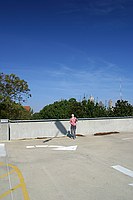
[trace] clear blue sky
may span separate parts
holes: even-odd
[[[39,111],[46,105],[62,99],[76,98],[79,102],[85,95],[88,99],[92,94],[96,100],[105,102],[111,99],[115,102],[121,97],[133,104],[133,27],[133,0],[42,0],[0,0],[0,71],[7,74],[13,73],[28,82],[29,87],[31,90],[32,98],[25,104],[31,106],[35,113]]]

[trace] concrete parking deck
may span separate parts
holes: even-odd
[[[45,200],[43,199],[52,200],[60,199],[65,200],[89,200],[99,200],[103,199],[110,200],[133,200],[133,133],[119,133],[117,134],[99,136],[92,136],[78,137],[74,140],[67,137],[49,139],[19,140],[7,142],[0,142],[1,146],[0,147],[0,199],[7,200]]]

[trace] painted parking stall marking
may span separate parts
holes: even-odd
[[[133,178],[133,171],[119,165],[115,165],[117,166],[113,166],[111,167],[122,173]],[[127,185],[133,186],[133,183],[129,184]]]
[[[133,137],[129,137],[131,138],[124,138],[121,140],[132,140],[133,138]]]
[[[26,146],[26,148],[30,148],[31,150],[31,148],[35,148],[35,146]]]
[[[5,199],[6,196],[8,198],[9,195],[13,193],[11,192],[17,191],[15,190],[21,189],[23,197],[24,200],[30,200],[28,192],[26,186],[23,176],[21,172],[18,168],[19,167],[14,166],[14,165],[1,162],[0,161],[0,166],[2,166],[6,168],[7,167],[9,167],[9,171],[8,172],[3,174],[0,176],[0,180],[4,179],[4,177],[8,177],[12,174],[16,174],[16,175],[18,178],[18,184],[17,182],[12,188],[10,183],[10,190],[8,187],[6,191],[0,191],[0,199]],[[12,195],[12,199],[14,199],[13,197]]]
[[[59,147],[52,149],[55,150],[61,150],[65,151],[63,150],[68,151],[73,151],[77,149],[77,145],[73,146],[70,146],[66,147],[62,146],[64,147]]]
[[[5,144],[2,144],[1,142],[0,147],[0,157],[5,157],[6,155]]]
[[[36,148],[43,148],[48,147],[48,145],[35,145]]]
[[[35,145],[33,146],[26,146],[27,149],[41,148],[51,148],[52,150],[63,151],[75,151],[77,149],[77,145],[71,146],[66,146],[52,145]]]

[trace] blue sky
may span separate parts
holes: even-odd
[[[133,0],[43,0],[22,0],[0,0],[0,71],[6,74],[13,73],[28,82],[29,87],[31,91],[32,96],[25,105],[30,105],[34,112],[38,112],[46,105],[62,99],[68,99],[73,97],[80,101],[84,95],[88,98],[93,95],[95,99],[104,103],[110,99],[114,102],[121,98],[128,101],[133,105],[133,95],[132,91],[133,85]]]

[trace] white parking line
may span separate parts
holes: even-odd
[[[0,157],[2,157],[6,156],[5,144],[0,144]]]
[[[132,184],[128,184],[129,186],[133,186],[133,182]]]
[[[26,148],[35,148],[35,146],[26,146]]]
[[[52,150],[64,150],[62,151],[66,150],[73,151],[77,149],[77,145],[73,146],[66,146],[52,145],[37,145],[33,146],[27,146],[25,147],[29,149],[38,148],[52,148]]]
[[[41,148],[48,147],[48,145],[34,145],[38,148]]]
[[[55,148],[52,150],[64,150],[62,151],[66,150],[64,151],[68,150],[66,151],[70,150],[68,151],[73,151],[77,149],[77,145],[75,146],[70,146],[66,147],[64,146]]]
[[[113,166],[111,167],[119,171],[128,176],[133,177],[133,171],[119,165],[115,165],[117,166]],[[133,186],[133,183],[129,184],[127,185]]]
[[[133,177],[133,171],[130,170],[126,168],[119,165],[115,165],[117,166],[113,166],[111,167],[125,174],[126,175],[131,176],[129,177]]]
[[[43,148],[48,147],[48,145],[34,145],[38,148]]]
[[[129,138],[124,138],[121,140],[129,140],[133,139],[133,137]]]

